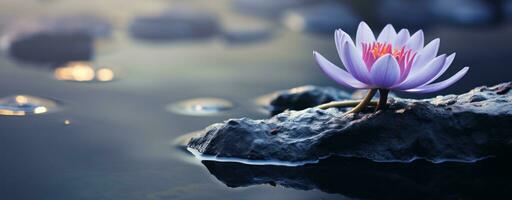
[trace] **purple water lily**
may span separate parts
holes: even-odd
[[[470,67],[465,67],[451,77],[443,81],[434,83],[448,68],[454,59],[455,53],[448,55],[444,54],[437,56],[440,40],[435,39],[425,46],[423,31],[419,30],[411,36],[407,29],[402,29],[397,33],[392,25],[386,25],[376,39],[371,29],[365,22],[360,22],[358,29],[355,44],[348,34],[340,29],[336,30],[335,35],[335,41],[338,53],[344,66],[347,71],[338,67],[316,52],[314,52],[314,56],[318,64],[328,76],[340,84],[349,87],[359,89],[370,89],[369,94],[369,99],[365,98],[361,103],[368,103],[378,89],[381,94],[381,99],[378,108],[384,106],[387,99],[387,94],[389,90],[396,90],[408,92],[423,93],[435,92],[443,89],[453,84],[463,77],[467,72]]]

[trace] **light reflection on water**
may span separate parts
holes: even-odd
[[[114,73],[111,69],[107,68],[101,68],[97,70],[94,69],[91,63],[85,62],[70,62],[65,65],[61,67],[55,69],[54,74],[55,78],[59,80],[71,81],[82,82],[88,82],[96,80],[102,82],[112,81],[114,77]]]
[[[185,115],[200,116],[209,116],[222,114],[234,107],[233,103],[227,100],[216,98],[196,98],[169,104],[166,109],[174,113]]]
[[[42,114],[53,111],[57,110],[58,105],[55,101],[48,99],[26,95],[16,95],[12,96],[5,97],[0,99],[0,115],[13,116],[23,116],[33,114]]]

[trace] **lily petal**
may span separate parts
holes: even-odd
[[[347,33],[340,29],[337,29],[335,32],[335,42],[338,54],[340,58],[343,56],[343,44],[348,40],[352,41],[350,37]]]
[[[383,43],[392,43],[396,37],[397,35],[397,34],[394,28],[391,24],[389,24],[385,26],[379,35],[377,41]]]
[[[412,73],[414,73],[421,69],[425,67],[428,62],[429,62],[437,55],[439,47],[440,39],[436,38],[428,44],[423,49],[419,51],[413,62],[412,67]]]
[[[412,35],[405,45],[407,49],[411,49],[413,52],[417,52],[419,50],[423,48],[424,42],[424,34],[422,30],[420,30],[418,31]]]
[[[410,34],[408,30],[407,29],[403,29],[399,31],[393,43],[393,47],[397,49],[403,48],[401,47],[404,46],[409,39],[410,38]]]
[[[459,80],[466,74],[469,69],[469,67],[464,67],[464,68],[451,77],[441,82],[435,83],[412,89],[408,90],[405,91],[409,92],[422,93],[426,93],[435,92],[446,88],[450,86]]]
[[[370,72],[372,80],[372,83],[379,88],[388,88],[394,85],[398,80],[400,76],[400,72],[399,65],[395,58],[391,55],[389,54],[379,58],[373,65]]]
[[[360,89],[361,88],[365,88],[368,86],[367,85],[357,80],[350,74],[344,70],[338,67],[329,61],[324,57],[318,53],[317,52],[313,52],[316,62],[327,75],[338,83],[347,87],[356,88]]]
[[[360,23],[357,30],[356,39],[356,45],[359,49],[361,47],[361,43],[365,43],[369,44],[374,42],[375,41],[375,37],[370,27],[364,22],[364,21]]]
[[[399,90],[406,90],[418,87],[423,85],[433,78],[434,77],[441,71],[443,66],[444,66],[446,59],[446,55],[444,54],[437,57],[431,61],[424,67],[419,71],[414,74],[410,74],[406,79],[405,81],[404,81],[396,87],[395,88]]]
[[[444,74],[449,67],[452,63],[455,57],[456,53],[453,53],[447,57],[444,65],[440,72],[433,78],[431,80],[424,84],[425,85],[429,84],[433,82],[437,79],[443,74]]]
[[[343,45],[343,55],[341,56],[340,57],[345,67],[352,76],[356,79],[366,84],[371,85],[371,81],[368,69],[362,59],[361,51],[358,50],[351,41],[346,40],[344,44]]]

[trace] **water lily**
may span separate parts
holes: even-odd
[[[339,56],[346,70],[340,68],[329,61],[317,52],[314,52],[314,56],[318,64],[327,75],[340,84],[347,87],[358,89],[370,89],[366,98],[354,109],[350,112],[355,112],[359,111],[366,106],[378,89],[381,97],[379,103],[378,109],[384,108],[387,100],[387,93],[391,90],[419,93],[426,93],[439,91],[450,86],[462,78],[467,72],[470,67],[465,67],[448,79],[433,84],[449,67],[454,59],[455,53],[448,55],[445,54],[437,55],[440,42],[439,38],[433,40],[424,47],[424,38],[423,31],[420,30],[411,35],[407,29],[402,29],[397,33],[391,24],[386,25],[376,39],[370,27],[364,22],[360,22],[354,42],[349,35],[340,29],[336,30],[335,35],[335,42]]]

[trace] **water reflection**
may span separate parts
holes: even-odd
[[[12,96],[5,97],[0,99],[0,115],[13,116],[21,116],[33,114],[41,114],[57,110],[58,106],[57,102],[53,101],[54,100],[47,99],[26,95],[16,95]]]
[[[503,161],[493,160],[486,160],[474,164],[454,163],[434,164],[422,161],[410,163],[378,163],[362,159],[348,158],[332,158],[322,161],[318,164],[308,164],[300,167],[264,166],[248,165],[237,163],[206,161],[201,162],[206,166],[210,173],[227,186],[234,188],[265,184],[274,186],[279,185],[300,190],[318,189],[328,193],[337,193],[350,197],[366,199],[442,199],[449,197],[456,199],[486,199],[506,195],[508,191],[506,188],[512,188],[512,184],[507,180],[511,175],[510,164]],[[490,185],[494,187],[481,187]]]
[[[174,113],[185,115],[202,116],[206,116],[217,115],[225,113],[229,109],[233,108],[234,104],[227,100],[216,98],[196,98],[182,101],[175,103],[169,104],[166,109]]]
[[[82,82],[99,81],[101,82],[112,81],[114,77],[114,73],[111,69],[105,68],[101,68],[97,70],[94,69],[91,63],[85,62],[70,62],[65,65],[61,67],[55,69],[54,74],[55,78],[59,80],[72,81]]]

